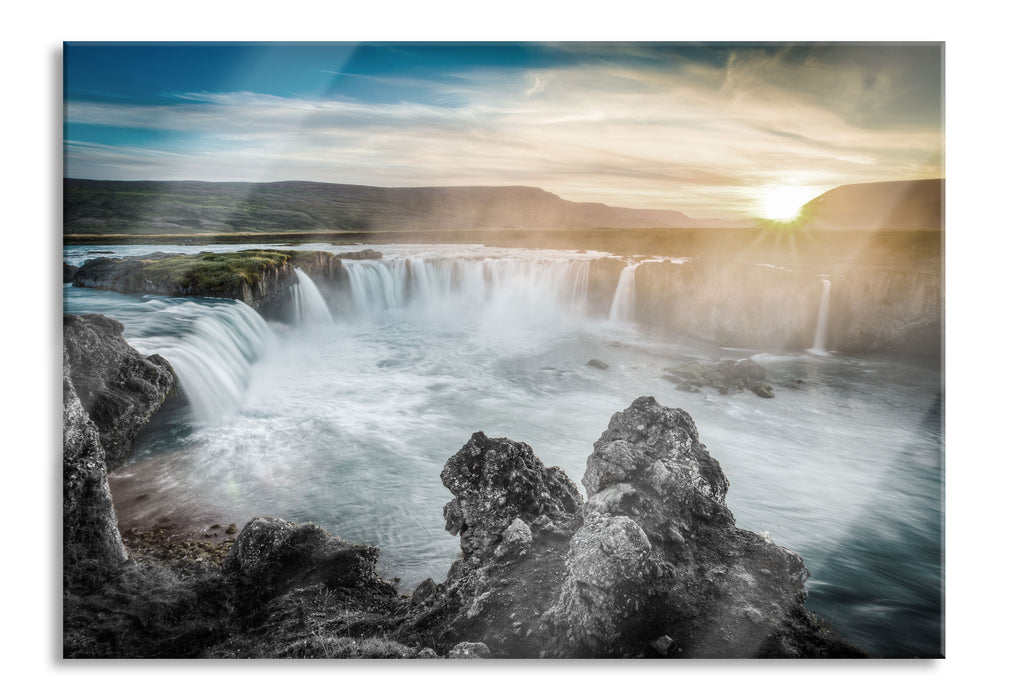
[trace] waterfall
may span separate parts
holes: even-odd
[[[830,295],[831,285],[830,280],[825,277],[822,280],[822,288],[815,335],[813,346],[810,350],[813,354],[827,355],[826,345],[826,341],[829,313]]]
[[[630,322],[634,320],[635,304],[636,304],[635,281],[636,269],[640,263],[635,262],[627,265],[621,272],[609,314],[609,320],[615,322]]]
[[[497,312],[585,315],[588,303],[589,260],[522,260],[491,258],[434,259],[410,258],[411,259],[344,261],[350,284],[350,294],[354,314],[371,319],[386,312],[411,306],[433,314],[468,312],[490,314]]]
[[[310,277],[299,268],[294,268],[298,283],[291,287],[294,302],[296,322],[302,325],[324,325],[332,323],[332,317],[325,301],[320,292]]]
[[[129,338],[130,344],[144,354],[158,353],[169,361],[176,372],[181,390],[191,405],[195,419],[202,423],[213,422],[233,413],[241,407],[252,363],[259,358],[275,336],[260,314],[240,301],[207,304],[191,301],[172,303],[159,299],[148,301],[145,306],[156,315],[144,335]]]

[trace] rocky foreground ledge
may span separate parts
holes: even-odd
[[[315,525],[257,517],[243,528],[219,565],[128,554],[120,538],[105,477],[108,430],[93,420],[78,397],[84,384],[71,357],[97,333],[113,346],[122,329],[102,317],[64,318],[64,656],[71,657],[325,657],[333,658],[822,657],[865,656],[861,651],[830,634],[804,607],[806,570],[799,555],[738,527],[724,501],[728,483],[717,461],[708,454],[689,415],[643,396],[615,415],[595,445],[583,480],[587,501],[560,468],[545,467],[526,444],[476,433],[446,464],[441,479],[454,497],[445,507],[446,529],[460,537],[461,554],[440,584],[428,579],[407,596],[375,574],[378,549],[345,541]],[[108,396],[131,395],[156,409],[172,389],[137,380],[165,361],[133,354],[102,356],[117,369],[88,402],[101,407]]]

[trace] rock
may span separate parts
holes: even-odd
[[[667,656],[672,648],[673,648],[674,640],[667,635],[663,635],[663,636],[652,642],[651,647],[662,656]]]
[[[699,391],[699,387],[708,386],[717,389],[720,394],[731,394],[746,390],[750,391],[762,398],[774,398],[772,387],[762,381],[766,378],[766,371],[764,367],[749,358],[736,362],[724,360],[716,364],[697,362],[684,363],[675,368],[664,368],[669,374],[662,375],[663,379],[677,384],[677,390],[695,392]]]
[[[356,589],[390,597],[395,597],[395,587],[380,579],[374,571],[380,550],[370,546],[352,544],[311,523],[298,525],[272,517],[258,517],[249,522],[237,537],[221,568],[236,584],[247,604],[258,603],[296,588],[319,584],[331,589]]]
[[[411,597],[412,604],[422,604],[432,599],[437,593],[437,585],[431,578],[427,578],[418,585]]]
[[[336,257],[340,259],[363,260],[375,260],[380,259],[384,256],[381,252],[371,249],[365,249],[367,250],[342,253],[336,254]]]
[[[699,439],[696,427],[687,412],[660,406],[652,397],[640,397],[626,410],[614,415],[589,458],[583,482],[588,494],[585,523],[574,536],[559,599],[548,615],[556,629],[564,630],[552,652],[558,655],[593,656],[638,656],[656,639],[666,636],[676,641],[677,654],[692,657],[749,657],[759,655],[763,646],[787,627],[786,622],[805,599],[804,583],[808,574],[799,556],[758,534],[738,529],[724,501],[729,482]]]
[[[495,557],[499,559],[524,556],[532,542],[533,537],[530,527],[520,518],[515,518],[502,534],[501,541],[495,550]]]
[[[79,269],[78,267],[64,262],[63,265],[63,284],[72,283],[76,274]]]
[[[563,573],[563,553],[567,550],[571,533],[578,526],[581,497],[576,487],[558,467],[546,468],[525,444],[502,438],[489,438],[481,432],[474,434],[466,445],[446,463],[441,479],[455,497],[445,508],[446,529],[460,536],[461,557],[453,564],[444,583],[403,621],[397,639],[412,646],[430,646],[444,655],[457,643],[480,638],[496,657],[526,658],[539,657],[543,639],[542,619]]]
[[[479,642],[475,643],[469,642],[461,642],[453,647],[448,654],[448,658],[491,658],[491,653],[486,644]]]
[[[643,627],[647,629],[649,622],[646,617],[650,611],[641,606],[653,592],[651,561],[652,545],[642,529],[632,518],[601,513],[594,513],[586,517],[585,524],[574,534],[566,560],[567,573],[557,603],[547,614],[554,627],[563,633],[559,651],[561,656],[621,656],[624,649],[637,646],[638,640],[634,638]]]
[[[559,468],[545,468],[528,445],[503,438],[488,438],[482,431],[473,434],[469,442],[446,463],[441,475],[442,482],[456,497],[445,506],[446,531],[459,535],[463,558],[486,555],[501,541],[504,531],[518,518],[531,523],[543,514],[556,521],[574,518],[582,501],[577,488]]]
[[[158,354],[145,358],[122,338],[123,325],[102,315],[64,315],[63,326],[64,356],[68,376],[84,410],[98,429],[107,469],[113,469],[126,458],[139,431],[147,424],[176,386],[176,379],[170,364]]]
[[[64,350],[63,385],[63,571],[65,586],[89,583],[100,579],[127,559],[127,552],[118,530],[116,517],[106,477],[105,454],[100,441],[98,429],[86,413],[75,391],[70,372],[70,366]]]
[[[604,370],[609,368],[608,364],[600,360],[594,358],[589,360],[586,364],[591,367]]]

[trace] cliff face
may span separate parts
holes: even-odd
[[[127,456],[136,436],[174,389],[176,376],[166,361],[156,354],[146,359],[126,344],[121,335],[122,324],[99,315],[79,316],[65,315],[63,343],[63,474],[64,582],[70,586],[99,579],[127,559],[127,553],[120,536],[105,471],[119,463]]]
[[[755,348],[770,351],[795,351],[813,347],[824,294],[824,278],[830,283],[826,322],[826,349],[852,353],[892,350],[939,358],[942,343],[943,279],[938,266],[924,265],[897,267],[861,266],[826,275],[814,270],[720,260],[692,260],[683,263],[643,262],[635,272],[634,319],[644,324],[683,333],[720,346]],[[604,310],[607,291],[611,299],[624,264],[605,258],[593,263],[594,279],[598,287],[597,313]]]
[[[106,465],[111,469],[119,465],[130,451],[136,436],[176,387],[176,377],[169,363],[157,354],[144,358],[122,338],[123,325],[102,315],[64,315],[63,332],[65,374],[71,377],[72,385],[84,412],[98,429]]]

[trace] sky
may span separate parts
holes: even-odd
[[[540,187],[570,200],[682,211],[691,216],[771,216],[843,184],[944,176],[943,90],[943,46],[938,43],[490,43],[64,43],[64,176],[93,179],[251,181],[303,180],[381,186],[524,185]]]

